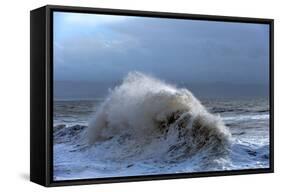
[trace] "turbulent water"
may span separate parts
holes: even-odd
[[[54,101],[54,180],[63,180],[144,175],[195,172],[262,168],[269,167],[269,109],[268,100],[263,98],[255,99],[202,99],[201,103],[188,89],[180,89],[154,78],[138,73],[130,73],[124,80],[122,84],[111,91],[107,98],[92,100]]]

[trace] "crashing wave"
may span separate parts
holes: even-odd
[[[200,158],[202,163],[218,161],[222,157],[227,156],[230,143],[231,134],[220,117],[209,113],[201,103],[191,92],[186,89],[180,89],[150,76],[137,72],[130,72],[121,85],[113,89],[94,115],[88,126],[88,140],[90,144],[99,149],[100,153],[96,157],[117,161],[130,160],[150,160],[164,162],[179,162],[194,158]]]

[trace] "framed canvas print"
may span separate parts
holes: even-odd
[[[57,6],[49,5],[31,11],[31,114],[30,175],[31,181],[46,186],[52,186],[132,181],[230,175],[273,172],[273,19],[267,19],[185,14]]]

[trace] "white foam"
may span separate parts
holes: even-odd
[[[254,115],[242,115],[230,116],[222,117],[223,120],[228,121],[238,121],[253,120],[265,120],[269,119],[269,114],[256,114]]]
[[[126,158],[128,156],[132,156],[136,159],[155,158],[160,158],[170,155],[169,160],[179,158],[179,156],[191,156],[204,149],[210,148],[210,149],[222,152],[227,148],[230,136],[230,132],[223,122],[220,117],[210,114],[199,101],[195,98],[191,92],[186,89],[179,89],[162,81],[138,72],[134,72],[128,74],[121,85],[112,90],[112,91],[97,111],[89,124],[89,144],[103,143],[106,148],[102,150],[102,154],[97,155],[112,159]],[[125,144],[120,145],[118,142],[122,137],[127,137]]]

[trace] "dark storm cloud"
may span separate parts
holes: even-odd
[[[96,82],[118,82],[130,71],[140,71],[177,84],[222,84],[251,85],[268,85],[269,51],[269,25],[257,24],[201,21],[136,17],[108,16],[66,13],[55,13],[54,42],[55,81]]]

